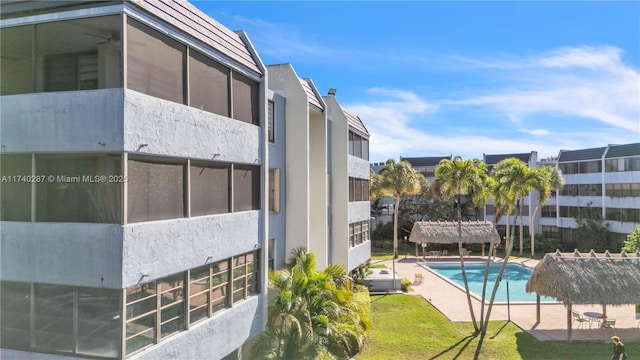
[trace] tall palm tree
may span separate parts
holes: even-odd
[[[494,284],[487,309],[487,313],[482,324],[480,338],[475,353],[476,359],[479,355],[487,329],[496,294],[505,269],[511,254],[513,247],[514,239],[511,233],[509,217],[514,210],[518,210],[515,218],[520,218],[520,251],[522,254],[523,238],[522,211],[524,200],[531,190],[543,185],[546,174],[545,170],[532,170],[524,163],[516,158],[509,158],[501,161],[495,166],[492,172],[493,179],[493,186],[491,191],[496,207],[501,209],[497,212],[506,214],[506,232],[505,255]],[[486,285],[487,277],[485,276],[485,287]]]
[[[367,315],[355,305],[347,275],[343,267],[338,265],[329,265],[324,271],[316,271],[316,256],[300,248],[294,250],[286,268],[279,271],[270,273],[270,288],[277,292],[268,312],[267,329],[254,340],[252,348],[253,358],[268,359],[293,359],[344,358],[351,357],[361,349],[365,331],[370,327]]]
[[[472,305],[462,250],[463,245],[462,241],[461,208],[461,198],[464,196],[471,197],[474,206],[481,206],[486,200],[486,192],[484,178],[486,174],[486,169],[484,163],[478,160],[463,160],[460,156],[456,156],[453,160],[445,159],[441,160],[435,170],[434,182],[432,188],[435,196],[447,199],[454,199],[457,205],[458,234],[459,238],[458,243],[462,275],[473,325],[476,332],[479,331]]]
[[[380,172],[380,180],[379,187],[381,194],[390,195],[394,197],[394,216],[393,249],[393,257],[395,260],[398,256],[398,217],[401,197],[406,196],[410,196],[418,194],[421,191],[422,185],[426,183],[423,176],[417,170],[413,169],[410,163],[406,161],[397,162],[392,159],[388,159],[384,167]]]
[[[561,172],[557,167],[547,166],[540,166],[542,167],[533,168],[540,172],[539,177],[539,181],[534,184],[534,189],[538,194],[538,199],[534,210],[530,218],[530,224],[529,224],[531,244],[531,258],[534,258],[535,252],[535,238],[534,223],[535,217],[540,208],[546,204],[552,195],[552,192],[561,190],[564,185],[564,179]]]

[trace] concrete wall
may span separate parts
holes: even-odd
[[[280,168],[280,213],[270,212],[268,218],[269,232],[268,239],[275,239],[274,260],[275,268],[282,268],[288,255],[286,252],[285,233],[286,207],[286,182],[287,174],[286,170],[285,141],[285,132],[286,126],[285,119],[285,98],[278,94],[273,93],[270,97],[274,104],[274,109],[275,143],[268,143],[269,151],[269,168]]]
[[[347,271],[349,272],[351,271],[371,258],[371,241],[367,241],[348,250],[348,260]]]
[[[5,221],[0,224],[0,249],[1,253],[0,270],[2,280],[69,285],[118,289],[122,288],[122,225],[112,224],[9,222]]]
[[[125,225],[123,231],[123,287],[133,286],[141,280],[142,275],[147,275],[143,282],[167,276],[188,269],[193,268],[257,249],[262,238],[262,211],[248,211],[237,213],[149,222]]]
[[[349,266],[349,258],[348,254],[349,250],[348,235],[349,216],[348,161],[348,121],[339,104],[334,96],[324,96],[323,98],[326,104],[327,119],[331,130],[329,134],[331,147],[329,151],[331,155],[330,184],[331,191],[329,200],[331,209],[330,218],[331,227],[330,232],[330,257],[329,261],[334,264],[340,264],[348,268]]]
[[[88,152],[119,151],[123,150],[123,117],[124,89],[104,89],[98,90],[42,93],[0,96],[0,140],[3,152]]]
[[[370,219],[370,202],[366,201],[355,201],[351,202],[348,202],[348,224],[360,221],[365,221]]]
[[[262,163],[261,138],[261,128],[253,125],[221,116],[184,105],[156,98],[130,90],[126,90],[124,105],[125,122],[124,127],[124,150],[133,153],[162,155],[244,163],[258,165]],[[141,143],[148,145],[140,148]]]
[[[286,99],[285,119],[286,123],[285,136],[286,158],[285,204],[286,210],[286,238],[285,253],[288,254],[297,247],[309,248],[308,241],[310,232],[309,215],[310,208],[309,189],[309,153],[310,149],[309,140],[309,124],[308,99],[296,73],[289,64],[268,66],[268,78],[269,88]]]
[[[328,204],[327,161],[327,122],[325,112],[318,112],[314,110],[310,110],[309,118],[310,124],[310,154],[309,185],[310,207],[309,217],[310,227],[310,239],[309,237],[310,250],[316,254],[318,267],[324,269],[329,263],[328,220],[327,208]]]
[[[135,153],[173,156],[255,164],[262,164],[262,153],[260,149],[262,141],[259,127],[183,105],[156,98],[127,89],[104,89],[100,90],[43,93],[0,96],[0,141],[4,152],[116,152],[125,151]]]

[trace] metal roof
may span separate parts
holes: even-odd
[[[498,164],[501,160],[512,158],[514,157],[518,159],[527,164],[529,163],[531,157],[531,153],[517,153],[515,154],[484,154],[484,160],[485,164],[490,165],[494,165]]]
[[[355,130],[368,138],[370,134],[369,133],[360,118],[352,113],[343,108],[342,109],[343,111],[348,120],[348,125]]]
[[[594,160],[600,160],[606,149],[606,147],[601,147],[595,148],[569,151],[571,150],[560,150],[560,154],[558,158],[558,162],[569,162],[573,161]]]
[[[446,156],[424,157],[400,157],[400,161],[408,161],[413,167],[420,166],[434,166],[438,165],[441,160],[446,159],[451,159],[451,155]]]
[[[617,145],[610,145],[610,147],[607,151],[605,158],[620,158],[625,157],[640,156],[640,143],[631,143],[633,144]]]
[[[300,79],[300,83],[301,83],[308,97],[310,104],[318,108],[319,110],[324,111],[325,107],[322,99],[321,100],[319,95],[315,89],[315,87],[311,79],[305,78],[307,79]]]
[[[252,55],[247,44],[241,38],[238,34],[225,27],[191,4],[187,1],[171,0],[131,0],[132,3],[165,21],[175,26],[179,29],[212,47],[224,55],[246,67],[257,74],[262,74],[257,62]]]

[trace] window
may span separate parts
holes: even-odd
[[[258,83],[234,71],[232,78],[233,100],[233,111],[232,118],[255,125],[259,125],[259,87]]]
[[[268,141],[272,143],[276,142],[275,141],[275,106],[273,101],[269,101],[268,104]]]
[[[158,284],[160,301],[160,335],[162,339],[185,328],[184,315],[184,273],[180,273],[169,277],[158,280]]]
[[[0,220],[7,221],[31,221],[31,182],[25,181],[32,175],[31,162],[31,155],[3,155],[0,156],[0,173],[2,180],[0,184]]]
[[[369,201],[369,179],[364,179],[349,177],[348,182],[349,180],[349,201]]]
[[[44,181],[36,184],[36,220],[46,222],[74,222],[97,223],[121,223],[121,200],[122,182],[117,179],[121,172],[121,155],[36,155],[36,174],[55,177],[55,181]]]
[[[236,165],[238,166],[234,166],[233,176],[234,192],[234,212],[260,209],[260,166]]]
[[[127,88],[163,99],[179,103],[184,103],[183,74],[186,52],[186,46],[129,17],[127,21]],[[196,65],[196,71],[200,68]]]
[[[30,303],[32,299],[31,288],[30,284],[4,281],[0,283],[0,304],[2,307],[0,314],[0,338],[3,345],[26,349],[30,348],[30,325],[32,316]]]
[[[189,54],[189,86],[190,106],[224,116],[229,117],[230,113],[229,108],[230,97],[229,92],[229,79],[230,69],[198,52],[190,49]]]
[[[348,147],[348,151],[349,155],[355,156],[362,159],[367,160],[369,159],[369,143],[367,139],[349,130],[348,140],[349,142]]]
[[[276,212],[276,213],[280,212],[280,169],[269,169],[269,211]]]
[[[126,355],[130,354],[144,348],[157,342],[156,336],[157,308],[157,294],[156,281],[148,283],[126,289],[126,333],[125,337],[126,345]]]
[[[191,165],[190,173],[191,195],[191,216],[196,216],[213,214],[228,213],[230,209],[229,193],[230,193],[229,181],[230,165],[218,165],[195,162]]]
[[[119,320],[121,291],[108,289],[65,286],[45,284],[34,284],[2,281],[0,285],[1,319],[1,327],[0,332],[3,346],[46,352],[76,354],[93,357],[117,358],[121,331]],[[33,334],[30,329],[33,324]]]
[[[258,292],[258,252],[253,252],[242,255],[233,258],[233,292],[232,299],[233,303],[246,299],[249,296]]]
[[[145,162],[133,160],[128,160],[128,223],[177,218],[184,217],[183,176],[183,165]]]
[[[195,323],[206,318],[227,307],[229,303],[227,299],[229,279],[229,261],[228,259],[198,268],[191,271],[190,280],[190,323]]]
[[[354,231],[355,225],[353,224],[349,224],[349,245],[350,247],[354,247],[355,246],[354,237]]]
[[[495,213],[495,209],[494,205],[486,205],[485,210],[485,215],[494,215]]]
[[[611,159],[605,160],[605,168],[607,172],[611,172],[634,171],[640,171],[640,157],[631,158]]]
[[[554,205],[544,205],[541,210],[541,217],[552,218],[556,218],[557,216],[556,206]]]
[[[35,73],[32,65],[34,56],[32,52],[34,33],[34,26],[28,25],[27,26],[7,27],[3,28],[0,32],[0,52],[2,56],[0,59],[0,90],[1,95],[22,94],[35,92],[34,83]]]

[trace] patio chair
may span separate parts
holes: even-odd
[[[415,286],[420,285],[423,279],[423,275],[420,273],[415,273],[414,280],[412,286]]]
[[[448,256],[448,250],[442,250],[441,254],[443,255],[441,256]]]
[[[614,329],[613,331],[614,335],[616,334],[615,329],[616,319],[606,318],[608,319],[603,320],[602,325],[603,330],[604,329],[605,335],[606,337],[610,336],[607,334],[607,329]]]
[[[589,324],[589,328],[591,328],[591,322],[590,320],[585,318],[579,313],[575,311],[572,311],[573,318],[573,322],[577,322],[578,324],[577,328],[579,328],[587,324],[588,323]]]

